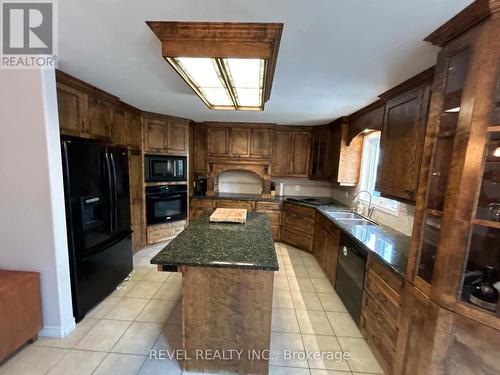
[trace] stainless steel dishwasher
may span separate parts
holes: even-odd
[[[364,280],[367,257],[367,252],[358,245],[352,240],[342,233],[340,244],[340,249],[338,259],[338,265],[336,277],[336,283],[335,288],[338,295],[346,307],[352,317],[359,326]]]

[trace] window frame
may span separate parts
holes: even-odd
[[[365,190],[369,191],[372,195],[372,205],[380,210],[395,216],[399,216],[400,208],[400,202],[392,199],[381,197],[379,192],[375,190],[378,169],[380,162],[380,141],[381,131],[372,131],[365,134],[363,142],[362,157],[360,169],[360,182],[358,186],[358,191]],[[366,194],[360,194],[359,199],[367,204],[369,201]]]

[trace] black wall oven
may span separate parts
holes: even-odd
[[[181,220],[185,220],[187,217],[187,185],[162,185],[160,186],[150,186],[146,187],[146,197],[147,225],[151,225],[176,221]]]
[[[180,156],[169,156],[149,155],[145,155],[145,182],[172,181],[186,181],[186,167],[186,157]]]

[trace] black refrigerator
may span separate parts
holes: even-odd
[[[108,146],[83,140],[62,139],[62,153],[70,269],[72,292],[73,310],[76,321],[80,321],[90,309],[116,289],[117,285],[122,282],[133,269],[131,237],[128,162],[127,150]]]

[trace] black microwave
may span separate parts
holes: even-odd
[[[145,155],[145,182],[166,181],[186,181],[187,169],[186,157],[178,156]]]

